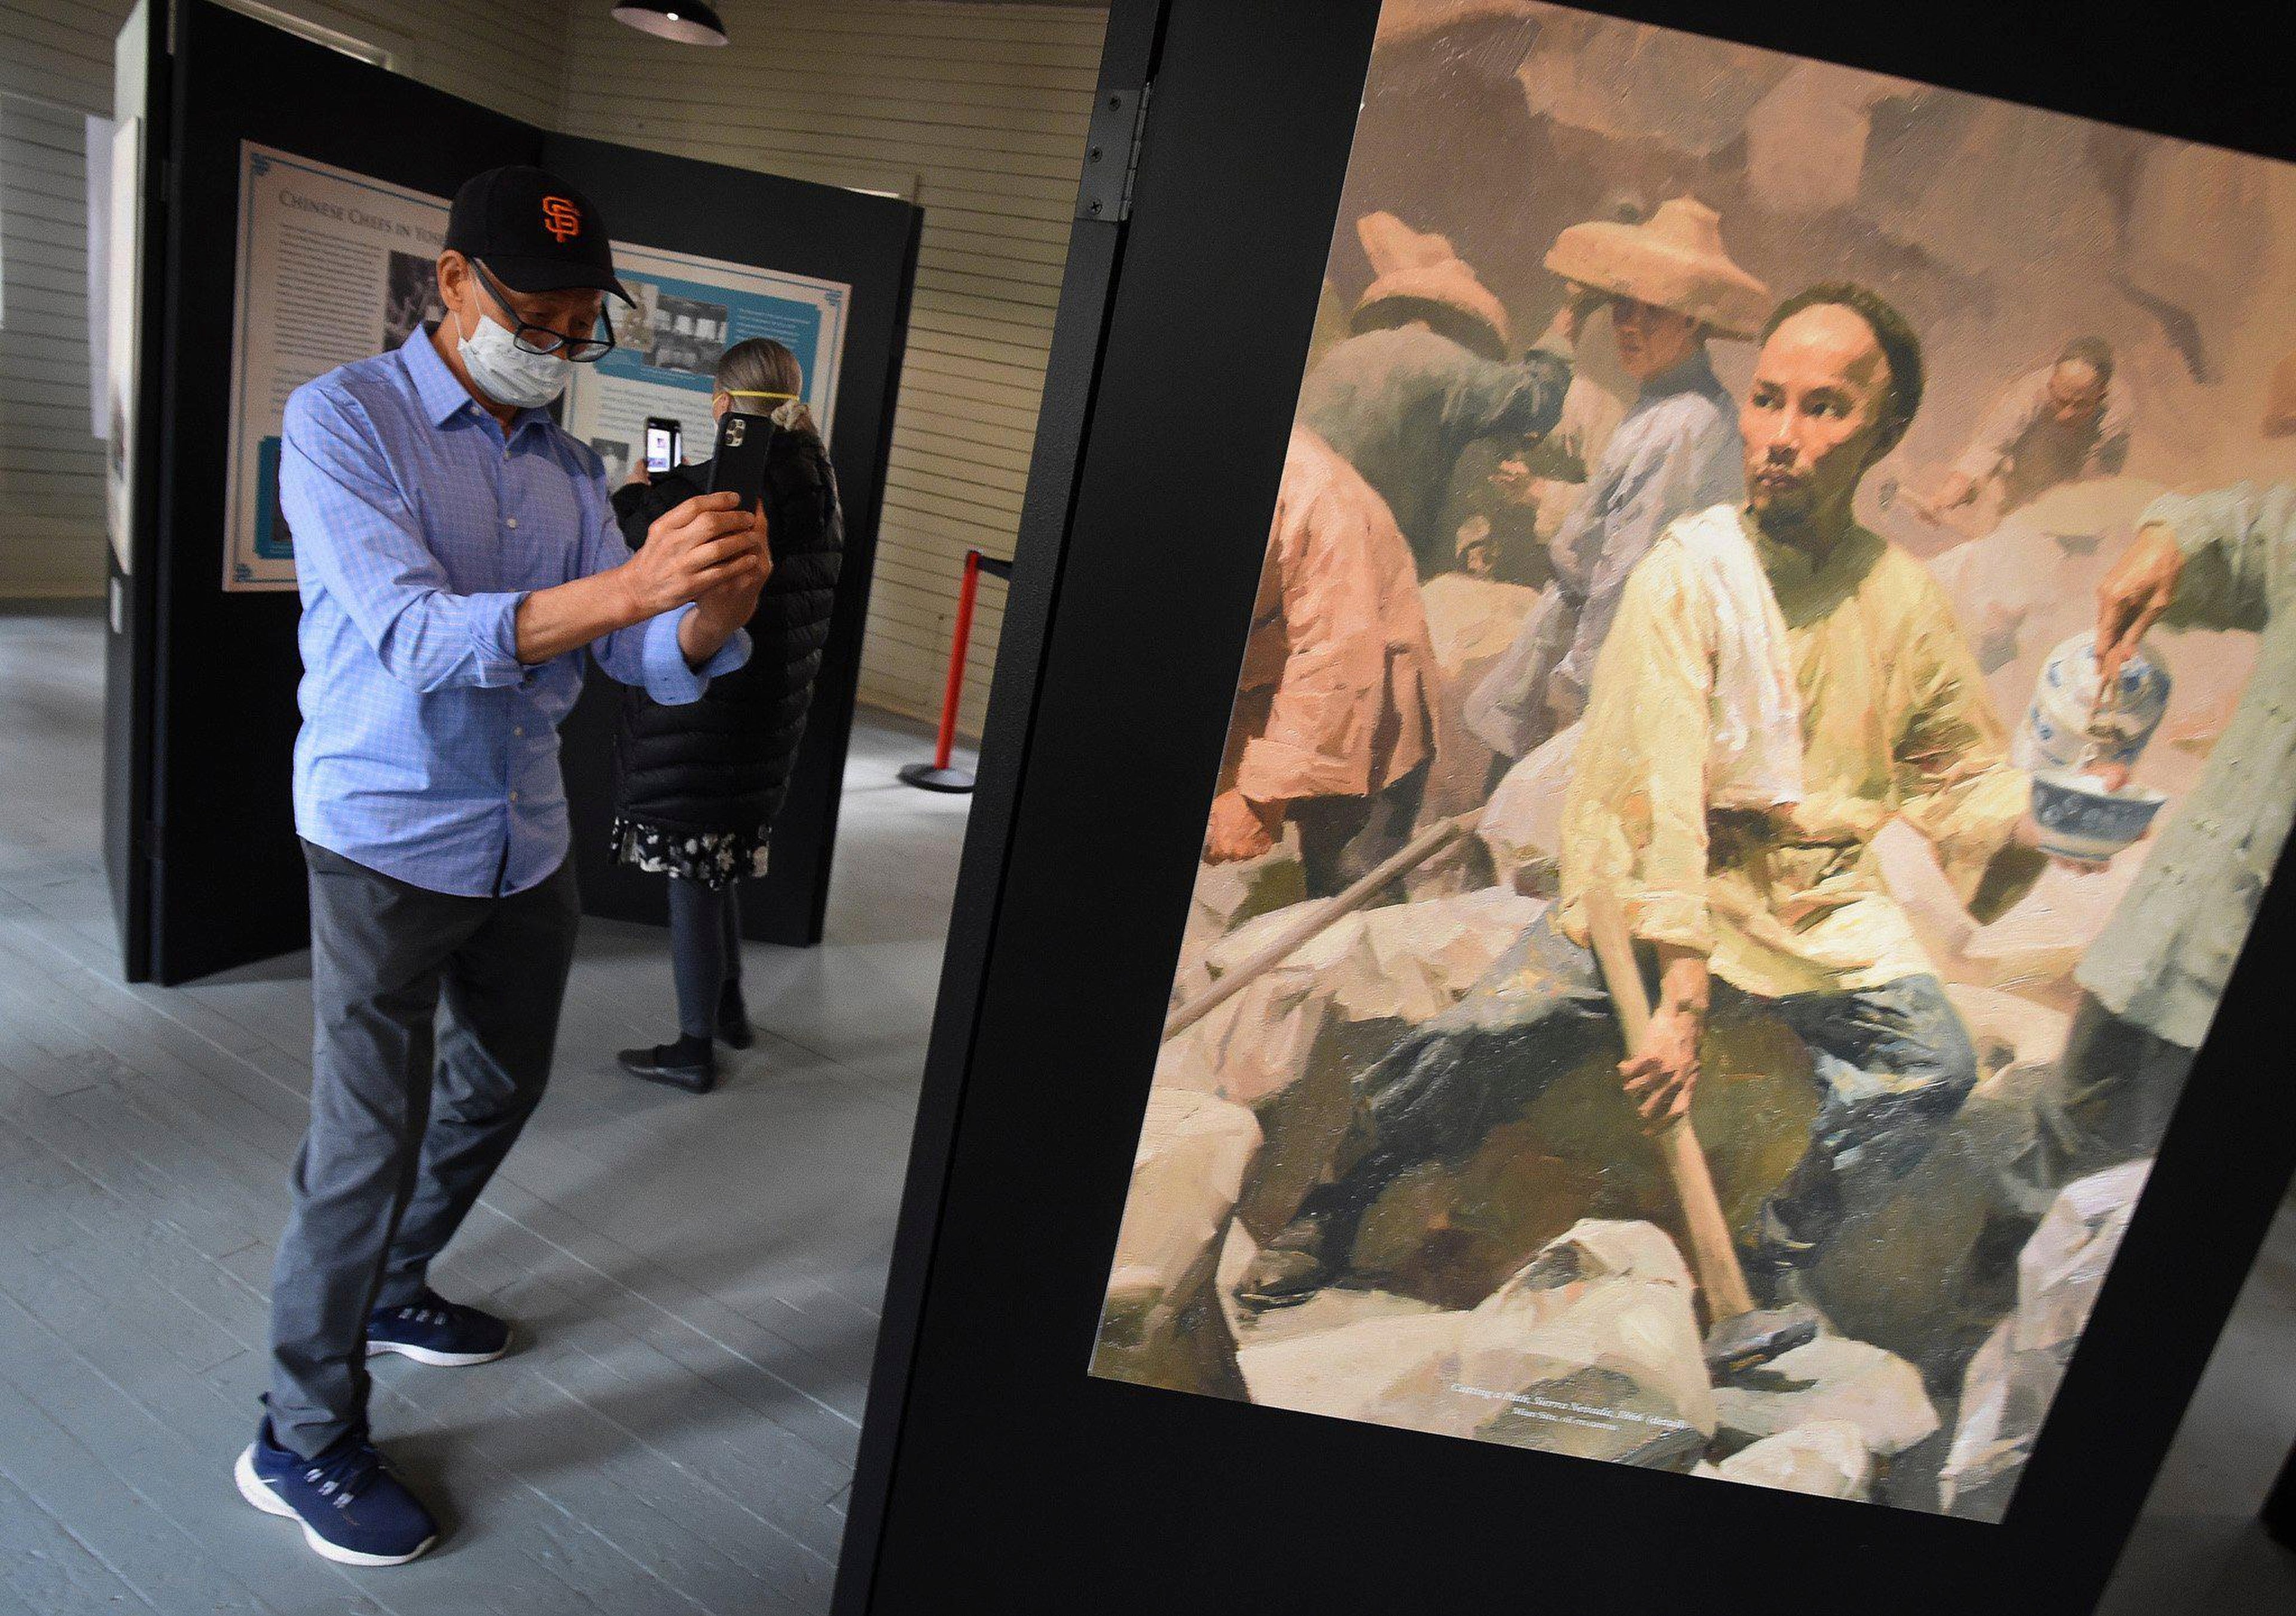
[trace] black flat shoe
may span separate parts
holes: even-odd
[[[618,1059],[622,1068],[635,1077],[695,1094],[705,1094],[714,1087],[718,1075],[715,1061],[705,1052],[698,1062],[689,1059],[676,1046],[657,1046],[652,1047],[620,1051]]]

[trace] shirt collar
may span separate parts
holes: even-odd
[[[1887,542],[1856,522],[1824,555],[1814,559],[1800,547],[1773,540],[1742,505],[1738,513],[1742,529],[1751,538],[1772,589],[1790,623],[1802,620],[1852,593],[1885,547]]]
[[[469,390],[438,354],[430,330],[418,324],[399,350],[424,412],[425,417],[433,426],[443,426],[464,408],[484,414]],[[514,416],[505,439],[514,439],[538,422],[548,422],[551,418],[546,409],[522,409]]]
[[[1703,343],[1694,346],[1690,355],[1676,365],[1644,382],[1640,390],[1640,400],[1647,400],[1689,390],[1717,391],[1719,388]]]
[[[402,345],[400,353],[429,422],[439,427],[464,407],[477,407],[470,391],[438,355],[430,330],[419,323]]]

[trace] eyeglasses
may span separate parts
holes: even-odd
[[[490,296],[512,321],[514,342],[522,351],[540,355],[557,355],[577,364],[595,363],[616,347],[609,323],[602,311],[595,329],[603,334],[580,338],[522,321],[508,299],[507,291],[483,264],[473,258],[472,262]]]

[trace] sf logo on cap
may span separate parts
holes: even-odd
[[[545,228],[562,243],[578,234],[581,227],[580,212],[574,203],[564,197],[551,195],[544,197],[541,206]]]

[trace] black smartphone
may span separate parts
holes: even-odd
[[[767,451],[777,428],[770,417],[729,411],[719,422],[709,481],[710,492],[733,491],[741,496],[741,508],[760,509],[766,481]]]
[[[660,474],[676,468],[683,461],[682,428],[679,420],[664,417],[647,417],[645,423],[645,467],[650,473]]]

